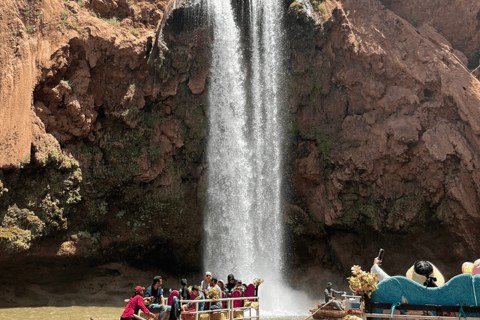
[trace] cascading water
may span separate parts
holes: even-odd
[[[213,37],[209,86],[209,138],[207,154],[208,162],[208,183],[207,204],[204,223],[205,235],[204,268],[225,280],[227,274],[231,273],[248,284],[257,277],[266,280],[259,289],[263,314],[284,314],[295,309],[306,311],[288,295],[289,290],[284,285],[285,281],[282,276],[283,264],[283,226],[281,198],[282,174],[282,105],[281,82],[283,71],[282,53],[282,16],[281,0],[250,0],[250,6],[249,23],[249,58],[243,56],[244,49],[241,45],[240,31],[236,26],[231,2],[224,0],[206,0],[209,19],[213,28]]]
[[[253,234],[252,224],[246,222],[251,213],[252,203],[252,191],[249,186],[252,178],[251,153],[247,133],[246,94],[243,69],[241,63],[241,52],[239,31],[236,27],[230,2],[223,0],[208,0],[208,14],[213,26],[213,41],[211,53],[211,61],[209,91],[209,121],[210,127],[207,153],[208,161],[208,183],[207,206],[204,223],[205,235],[205,252],[204,265],[216,274],[227,270],[250,269],[253,264],[253,258],[246,253],[253,251],[253,244],[248,241],[242,241],[242,245],[237,244],[240,235]]]

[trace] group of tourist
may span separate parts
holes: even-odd
[[[201,290],[208,290],[213,287],[218,286],[219,292],[218,292],[221,297],[221,292],[225,292],[227,296],[230,297],[234,290],[238,290],[244,292],[244,288],[242,281],[235,278],[233,274],[229,274],[227,277],[227,283],[226,286],[223,280],[218,280],[209,272],[205,272],[204,279],[201,283]]]
[[[133,314],[137,314],[139,310],[142,310],[147,317],[153,319],[163,319],[163,315],[166,315],[166,312],[170,310],[170,306],[166,306],[163,295],[163,289],[161,286],[163,281],[161,276],[155,276],[151,285],[145,289],[144,287],[140,286],[135,287],[133,295],[129,300],[125,309],[121,316],[120,320],[131,320],[135,319]]]
[[[243,297],[245,289],[244,284],[230,273],[227,277],[227,283],[212,276],[211,272],[206,272],[200,286],[194,285],[189,288],[186,278],[180,281],[181,289],[170,292],[173,306],[165,304],[164,291],[162,287],[162,276],[155,276],[150,286],[146,288],[138,285],[134,290],[134,294],[129,300],[125,309],[121,316],[121,320],[129,320],[134,319],[134,315],[141,309],[148,318],[155,319],[166,320],[168,316],[172,320],[178,319],[178,314],[182,311],[187,311],[191,309],[195,309],[196,302],[182,304],[181,300],[204,300],[208,298],[217,300],[223,297],[231,297],[233,292],[239,291]],[[222,301],[215,301],[210,304],[210,310],[222,309]],[[198,301],[198,311],[203,311],[205,307],[205,302]]]

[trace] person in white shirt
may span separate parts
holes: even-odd
[[[213,288],[217,290],[219,299],[222,299],[221,290],[217,283],[218,282],[216,278],[212,276],[210,284],[210,288]],[[211,310],[220,309],[222,308],[222,302],[220,301],[216,301],[218,302],[212,302],[211,306]]]
[[[209,288],[212,276],[211,272],[206,272],[204,278],[204,279],[201,283],[201,290],[207,290]]]
[[[371,268],[370,273],[375,274],[379,274],[379,282],[388,278],[390,278],[390,276],[380,267],[382,263],[382,261],[377,258],[374,258],[373,264]]]

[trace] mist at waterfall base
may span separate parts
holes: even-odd
[[[249,285],[257,277],[265,280],[259,287],[260,315],[266,317],[304,315],[314,303],[303,293],[292,289],[287,285],[288,281],[283,275],[284,265],[284,221],[281,200],[284,131],[282,114],[284,105],[282,86],[284,76],[283,63],[283,11],[280,0],[242,0],[238,1],[212,0],[190,0],[190,6],[200,8],[197,12],[205,13],[212,35],[208,97],[209,138],[207,147],[208,179],[204,225],[204,269],[213,273],[216,278],[226,280],[227,273]]]

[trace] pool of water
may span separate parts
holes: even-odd
[[[119,320],[124,308],[108,307],[82,307],[76,306],[74,307],[47,307],[25,308],[10,308],[0,309],[0,319],[5,320],[87,320]],[[303,314],[298,316],[285,316],[287,317],[280,316],[270,317],[267,319],[280,320],[302,320],[306,318]]]

